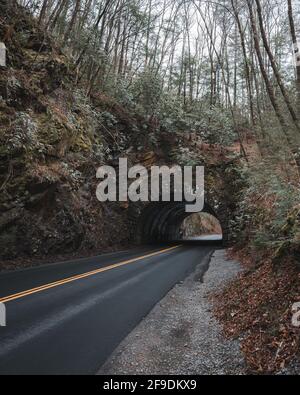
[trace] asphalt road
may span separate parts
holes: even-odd
[[[126,335],[143,319],[159,300],[177,283],[185,278],[198,264],[202,264],[204,273],[207,267],[207,256],[215,247],[204,244],[173,246],[153,246],[69,262],[48,265],[0,275],[0,301],[5,303],[7,314],[7,327],[0,327],[0,374],[94,374]]]

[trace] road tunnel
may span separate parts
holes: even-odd
[[[143,209],[140,217],[139,224],[141,239],[142,243],[157,242],[170,242],[184,239],[185,238],[183,226],[187,218],[196,214],[186,213],[186,202],[152,202]],[[206,203],[202,212],[213,216],[219,224],[220,231],[217,232],[222,235],[222,224],[214,210]],[[222,236],[220,238],[222,241]]]

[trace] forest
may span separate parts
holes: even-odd
[[[123,244],[131,243],[123,207],[102,208],[103,218],[107,214],[119,225],[118,229],[111,228],[108,219],[99,224],[95,218],[97,210],[85,195],[93,189],[94,161],[112,162],[122,154],[140,153],[148,162],[161,146],[161,136],[169,143],[174,137],[190,141],[170,152],[180,165],[195,164],[211,155],[226,159],[224,177],[234,188],[234,215],[230,221],[230,231],[234,238],[229,254],[240,259],[246,267],[246,274],[242,275],[221,294],[221,305],[215,309],[228,337],[237,337],[248,330],[242,345],[249,367],[255,372],[272,373],[281,369],[299,353],[300,335],[291,325],[290,305],[299,300],[300,217],[300,3],[296,0],[17,0],[0,0],[1,7],[0,34],[8,50],[7,56],[8,66],[17,70],[13,77],[3,66],[0,71],[10,82],[9,88],[0,80],[0,106],[3,131],[0,135],[1,145],[11,144],[14,148],[1,148],[0,187],[3,208],[0,213],[0,241],[5,268],[14,266],[20,256],[29,260],[47,256],[90,250],[98,246],[114,248],[111,233],[120,231]],[[34,230],[32,217],[24,217],[23,188],[28,182],[31,188],[25,204],[26,213],[31,210],[38,225]],[[61,208],[56,216],[36,213],[54,206]],[[27,127],[31,135],[12,135],[11,124],[17,130]],[[201,142],[203,157],[190,148],[194,141]],[[29,237],[22,247],[18,242],[20,228]],[[54,187],[60,184],[62,198],[54,200]],[[104,233],[100,241],[94,236],[96,226]],[[59,233],[63,226],[70,226],[69,235]],[[78,200],[70,190],[82,191]],[[32,179],[39,182],[39,189],[32,187]],[[15,183],[12,175],[19,177]]]
[[[121,103],[145,113],[150,118],[156,117],[170,128],[188,128],[200,133],[205,128],[209,129],[221,125],[223,133],[216,131],[207,137],[220,143],[230,141],[232,129],[242,126],[251,128],[262,151],[265,142],[274,144],[283,137],[294,156],[297,150],[298,121],[300,88],[299,53],[296,28],[299,21],[299,6],[291,1],[184,1],[82,1],[35,1],[25,0],[20,2],[34,14],[43,28],[54,36],[58,45],[73,59],[78,83],[85,82],[87,95],[97,88],[114,95]],[[217,125],[208,124],[212,117]],[[246,160],[248,155],[242,150]]]

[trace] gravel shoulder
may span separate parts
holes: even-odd
[[[188,374],[211,374],[215,375],[236,374],[245,374],[245,365],[237,340],[228,340],[223,337],[220,324],[215,319],[212,312],[212,305],[207,295],[216,290],[220,291],[241,269],[239,263],[226,258],[226,250],[217,250],[212,255],[209,267],[203,279],[202,276],[203,266],[199,265],[195,272],[182,283],[175,286],[154,308],[150,313],[130,334],[119,346],[97,374]]]

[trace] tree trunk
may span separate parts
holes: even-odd
[[[242,49],[244,61],[245,73],[246,73],[247,87],[249,99],[250,111],[252,123],[255,127],[256,121],[256,120],[254,108],[254,102],[252,89],[251,82],[251,76],[249,64],[247,55],[245,38],[244,33],[238,12],[236,7],[235,0],[231,0],[231,2],[239,32]]]
[[[254,43],[255,49],[260,67],[261,73],[263,77],[270,101],[273,107],[275,113],[281,126],[284,133],[291,148],[294,146],[289,135],[287,132],[288,128],[284,118],[281,112],[273,91],[267,72],[264,65],[264,62],[260,47],[258,33],[252,7],[252,0],[247,0],[247,4],[248,6],[251,25],[253,33]]]
[[[295,125],[300,132],[300,127],[298,123],[298,119],[293,107],[291,103],[287,92],[284,85],[280,74],[278,69],[273,55],[268,42],[264,26],[262,14],[262,10],[260,0],[255,0],[257,7],[258,17],[260,28],[262,38],[264,46],[269,58],[273,71],[287,107]]]
[[[298,116],[300,113],[300,46],[298,41],[297,40],[296,32],[293,15],[293,11],[292,2],[291,0],[287,0],[288,2],[288,12],[290,28],[294,49],[295,62],[296,70],[296,79],[297,101],[297,106]]]
[[[88,46],[92,37],[94,32],[97,30],[101,20],[103,18],[107,11],[111,3],[111,0],[106,0],[106,1],[102,10],[99,11],[99,14],[96,22],[92,30],[92,31],[88,37],[82,50],[78,58],[75,66],[78,67],[80,64],[88,48]]]
[[[51,15],[49,19],[46,27],[51,29],[52,31],[56,26],[57,22],[64,9],[67,7],[68,1],[69,0],[61,0]]]
[[[73,29],[75,24],[80,10],[81,4],[81,0],[76,0],[76,2],[73,14],[69,25],[64,37],[65,42],[68,40],[71,33]]]
[[[39,24],[41,25],[44,21],[45,18],[48,5],[48,0],[44,0],[41,10],[39,17]]]
[[[149,3],[148,19],[147,24],[148,22],[146,37],[145,55],[145,61],[144,66],[145,70],[147,69],[149,60],[149,55],[150,57],[149,50],[150,36],[151,20],[152,2],[152,0],[150,0]]]

